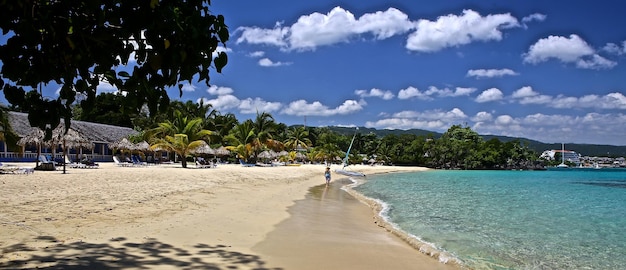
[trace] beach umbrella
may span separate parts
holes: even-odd
[[[215,149],[215,155],[222,156],[227,156],[231,154],[231,152],[223,146],[219,147],[220,148]]]
[[[284,150],[276,154],[279,156],[285,156],[289,155],[289,152],[288,152]]]
[[[134,144],[130,142],[127,138],[122,138],[122,139],[117,141],[110,144],[109,143],[109,147],[110,149],[119,150],[132,150],[135,146]]]
[[[192,150],[191,153],[198,154],[215,154],[215,152],[209,145],[205,144],[201,146]]]
[[[51,144],[55,146],[61,144],[63,151],[64,159],[67,154],[67,149],[80,147],[93,148],[93,144],[88,138],[77,131],[71,128],[67,130],[65,129],[64,125],[60,125],[52,131]],[[63,162],[63,173],[66,174],[66,162]]]
[[[32,133],[29,134],[23,137],[18,140],[17,145],[23,146],[28,145],[33,145],[37,147],[37,152],[36,167],[39,166],[39,157],[41,153],[41,146],[45,144],[44,139],[45,134],[42,130],[38,128],[34,128]]]
[[[151,151],[150,146],[146,141],[143,141],[133,145],[132,150],[143,151]]]

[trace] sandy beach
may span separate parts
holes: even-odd
[[[102,163],[98,169],[68,169],[68,173],[36,171],[32,174],[0,174],[0,269],[28,269],[35,268],[58,269],[454,269],[418,251],[374,222],[376,214],[371,208],[339,188],[348,181],[335,174],[329,188],[324,187],[323,165],[312,165],[273,167],[244,167],[240,165],[221,165],[211,169],[180,168],[180,164],[139,167],[118,167],[112,163]],[[367,174],[423,170],[417,167],[357,166],[353,168]],[[34,167],[34,163],[16,165]]]

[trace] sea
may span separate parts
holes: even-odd
[[[626,170],[601,170],[584,171],[574,170],[548,171],[486,171],[432,170],[423,172],[386,174],[370,176],[353,189],[383,205],[382,216],[392,226],[418,241],[433,246],[438,252],[471,269],[626,269]]]

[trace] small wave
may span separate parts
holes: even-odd
[[[439,248],[434,244],[426,241],[415,235],[405,232],[394,223],[390,221],[389,217],[390,205],[383,201],[368,197],[354,190],[354,188],[365,183],[365,180],[350,178],[353,184],[344,185],[341,189],[345,191],[363,203],[369,206],[374,211],[377,213],[374,222],[380,227],[395,235],[418,251],[433,258],[444,264],[456,265],[462,268],[466,266],[459,258],[448,252]]]

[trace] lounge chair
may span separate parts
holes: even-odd
[[[0,174],[29,174],[34,172],[34,168],[26,167],[22,167],[11,165],[5,165],[0,162]]]
[[[133,165],[132,163],[126,162],[121,162],[117,156],[113,156],[113,160],[116,165],[120,167],[128,167]]]
[[[132,158],[132,163],[136,166],[146,166],[148,165],[147,162],[142,161],[139,156],[134,155],[130,157]]]
[[[240,161],[239,159],[241,165],[245,167],[253,167],[257,165],[255,164],[245,163],[241,158]]]
[[[66,154],[65,159],[65,164],[71,168],[86,168],[87,166],[87,165],[70,160],[70,159]]]
[[[56,162],[49,160],[48,159],[45,155],[39,155],[39,160],[40,164],[34,169],[38,170],[42,170],[51,171],[56,170]]]

